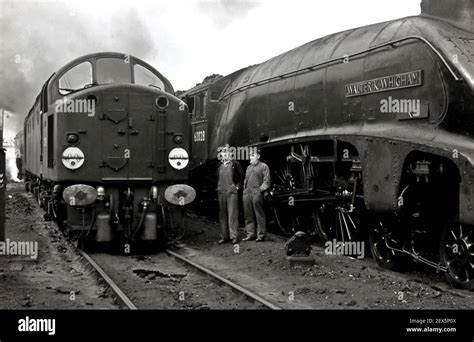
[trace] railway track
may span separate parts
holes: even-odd
[[[206,267],[195,262],[171,250],[165,250],[166,253],[179,261],[208,276],[229,287],[234,291],[245,296],[249,300],[256,302],[268,309],[275,310],[281,310],[281,307],[268,301],[259,295],[220,275]],[[100,279],[104,282],[106,286],[112,293],[112,297],[118,302],[121,307],[131,310],[135,310],[139,309],[125,293],[121,289],[104,270],[88,253],[82,250],[78,250],[80,254]]]
[[[106,285],[113,293],[113,297],[120,303],[125,307],[130,310],[137,310],[137,308],[134,304],[125,294],[119,287],[110,277],[95,261],[95,260],[84,251],[82,250],[78,250],[81,255],[87,262],[92,268],[97,275],[104,281]]]
[[[177,253],[170,250],[165,250],[166,253],[187,264],[226,285],[239,292],[243,294],[248,298],[257,302],[272,310],[281,310],[282,308],[268,301],[262,297],[255,293],[250,291],[234,282],[195,262]]]

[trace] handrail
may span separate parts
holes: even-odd
[[[300,69],[284,73],[280,75],[272,77],[248,84],[235,89],[221,96],[218,101],[221,101],[225,98],[249,88],[260,86],[275,81],[279,80],[302,73],[313,71],[322,66],[337,62],[343,62],[349,58],[349,59],[384,47],[392,45],[408,40],[416,39],[423,42],[439,57],[456,81],[461,81],[462,79],[455,72],[441,53],[425,38],[418,36],[409,36],[377,45],[367,49],[351,54],[347,54],[337,58],[329,59],[329,60]]]

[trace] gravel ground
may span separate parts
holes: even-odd
[[[190,214],[187,223],[187,233],[184,240],[185,247],[181,251],[197,261],[211,266],[220,270],[230,277],[238,278],[243,275],[241,281],[245,281],[245,277],[250,277],[256,282],[261,282],[256,289],[283,307],[291,308],[341,309],[474,309],[474,297],[472,292],[452,288],[445,282],[443,276],[423,267],[418,266],[407,273],[397,273],[380,268],[369,256],[362,260],[343,256],[326,255],[322,246],[314,246],[311,255],[315,257],[316,265],[290,268],[284,252],[284,238],[271,234],[266,242],[258,242],[252,241],[239,243],[239,253],[235,253],[235,247],[231,245],[218,245],[219,229],[217,222]],[[248,283],[249,288],[254,285]]]
[[[94,259],[109,275],[139,309],[205,310],[210,309],[265,309],[261,304],[250,301],[242,294],[235,292],[226,285],[222,285],[214,279],[178,262],[174,257],[168,256],[165,252],[152,255],[145,255],[125,256],[105,254],[90,254]]]
[[[173,246],[178,252],[255,292],[283,308],[296,309],[474,309],[473,293],[452,288],[445,283],[443,276],[422,267],[417,267],[407,273],[396,273],[379,268],[370,258],[360,260],[347,257],[325,255],[322,246],[315,246],[312,252],[316,265],[290,268],[284,253],[284,238],[271,234],[265,242],[240,242],[237,247],[230,244],[218,245],[219,231],[217,222],[189,213],[187,221],[187,233],[182,242]],[[74,249],[56,229],[55,224],[42,220],[43,212],[36,205],[31,195],[25,194],[21,183],[8,184],[6,234],[11,241],[37,241],[39,248],[38,258],[34,260],[26,256],[0,256],[0,309],[110,309],[117,308],[78,256]],[[242,295],[234,292],[227,287],[162,253],[147,255],[124,256],[98,253],[91,255],[140,309],[263,309],[260,304],[251,302]]]
[[[24,192],[24,185],[20,183],[12,183],[7,185],[6,212],[6,238],[15,242],[20,241],[38,243],[38,254],[37,259],[33,259],[29,256],[9,255],[0,255],[0,309],[108,309],[117,308],[107,296],[104,288],[98,286],[96,280],[82,262],[72,247],[56,229],[55,224],[44,221],[43,216],[44,212],[37,206],[32,196]]]

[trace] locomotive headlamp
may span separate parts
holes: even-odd
[[[178,170],[180,170],[184,168],[188,165],[189,161],[189,157],[188,153],[185,149],[181,148],[175,148],[170,151],[168,158],[170,165],[174,168]]]
[[[175,135],[173,139],[176,144],[181,144],[183,141],[183,136],[180,134],[176,134],[178,135]]]
[[[162,95],[163,96],[159,96],[156,100],[156,103],[157,107],[161,110],[165,110],[168,106],[169,105],[169,101],[167,97]]]
[[[68,169],[73,170],[75,170],[79,168],[83,165],[85,158],[84,153],[79,148],[75,147],[69,147],[64,150],[64,151],[62,155],[62,162],[64,166]]]
[[[56,197],[61,194],[62,188],[62,186],[58,184],[56,184],[53,188],[53,196]]]
[[[100,186],[99,185],[96,189],[97,193],[97,199],[100,200],[104,200],[105,198],[105,191],[104,187]]]
[[[150,196],[153,201],[156,201],[158,198],[158,188],[157,186],[153,186],[151,187]]]
[[[78,142],[79,141],[79,137],[77,133],[68,133],[67,136],[66,141],[67,139],[67,143],[72,144],[74,144]]]

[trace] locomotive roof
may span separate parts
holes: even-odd
[[[164,82],[170,93],[174,93],[174,90],[170,81],[157,70],[152,66],[146,62],[132,55],[124,53],[112,52],[100,52],[96,53],[93,53],[81,56],[71,61],[58,70],[55,74],[60,74],[67,70],[73,66],[83,61],[100,58],[108,57],[123,58],[128,57],[132,60],[138,62],[146,67],[158,75],[162,80]]]
[[[332,34],[315,40],[272,58],[262,63],[238,71],[219,80],[223,81],[229,78],[236,78],[234,82],[229,81],[229,85],[222,92],[221,99],[249,88],[258,86],[303,72],[308,72],[329,64],[342,62],[344,55],[360,55],[367,52],[375,47],[384,45],[395,46],[389,42],[395,42],[415,39],[425,43],[440,57],[457,80],[464,79],[474,90],[474,33],[459,27],[453,26],[450,20],[444,20],[427,13],[419,16],[415,16],[369,25]],[[196,92],[210,85],[201,85],[188,90],[186,94]],[[459,62],[454,65],[451,61],[451,56],[459,54]],[[235,77],[238,72],[240,76]]]
[[[115,52],[99,52],[97,53],[92,53],[81,56],[74,59],[69,62],[62,67],[51,75],[46,82],[46,84],[56,75],[60,75],[67,70],[83,61],[100,58],[107,57],[123,58],[128,57],[132,60],[141,64],[153,72],[157,74],[164,83],[170,94],[174,94],[174,90],[172,85],[167,78],[162,75],[159,71],[146,62],[134,56],[133,55]],[[25,123],[30,117],[35,107],[39,102],[41,91],[35,99],[25,118]]]

